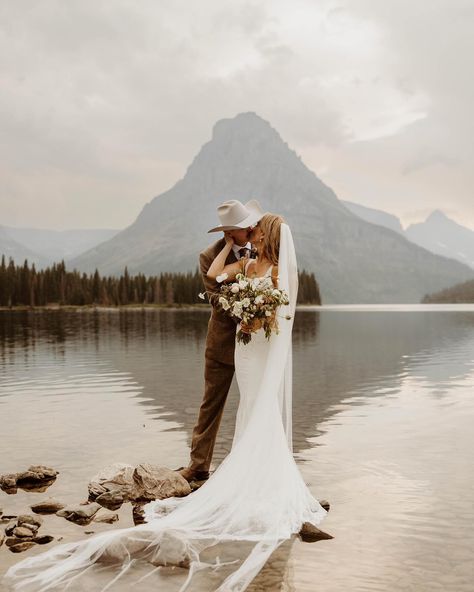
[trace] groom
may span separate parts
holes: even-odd
[[[220,284],[208,277],[207,272],[212,262],[225,245],[225,238],[223,237],[200,253],[200,269],[207,294],[212,307],[211,316],[209,320],[205,351],[205,388],[197,422],[193,431],[189,466],[178,470],[188,482],[205,480],[209,478],[209,471],[218,430],[227,396],[234,373],[234,357],[236,322],[217,307]],[[243,204],[237,200],[229,200],[218,206],[217,211],[221,224],[207,232],[228,232],[234,240],[234,244],[225,263],[230,264],[249,254],[251,248],[248,239],[251,228],[265,215],[256,199]]]

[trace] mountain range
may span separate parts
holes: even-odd
[[[300,267],[316,273],[324,303],[402,303],[419,302],[425,294],[472,278],[472,268],[449,257],[437,255],[411,242],[397,230],[369,222],[354,213],[309,169],[269,123],[253,112],[247,112],[228,119],[222,119],[214,125],[211,139],[203,145],[183,176],[175,185],[146,204],[134,222],[111,238],[71,260],[70,265],[90,273],[97,267],[101,274],[121,274],[126,265],[130,273],[155,274],[164,271],[183,271],[196,269],[199,251],[218,237],[206,233],[207,229],[217,224],[216,207],[221,202],[230,199],[239,199],[244,202],[252,198],[258,199],[265,210],[280,213],[292,227]]]
[[[23,264],[26,258],[30,264],[35,262],[35,267],[39,269],[63,260],[67,262],[74,257],[100,243],[111,238],[120,231],[116,229],[74,229],[61,231],[48,229],[27,228],[0,226],[0,254],[4,254],[7,260],[11,256],[17,265]]]
[[[397,217],[382,210],[371,208],[349,201],[342,202],[355,214],[365,220],[394,230],[416,244],[425,248],[434,253],[455,259],[469,266],[474,269],[474,231],[452,220],[444,213],[438,209],[431,212],[424,222],[409,225],[405,230]]]

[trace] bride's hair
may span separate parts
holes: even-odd
[[[266,213],[260,220],[258,224],[260,229],[264,235],[263,242],[263,249],[262,247],[263,255],[274,265],[278,265],[280,242],[280,225],[286,221],[279,215],[270,213]]]

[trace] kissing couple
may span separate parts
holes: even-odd
[[[71,590],[81,577],[87,575],[87,591],[108,589],[120,579],[139,590],[177,590],[184,592],[193,589],[240,592],[246,589],[274,551],[297,533],[306,541],[333,538],[316,527],[328,513],[329,505],[316,499],[303,480],[292,454],[292,332],[298,288],[297,262],[291,230],[280,215],[263,212],[256,199],[245,203],[232,199],[220,205],[217,210],[221,224],[208,232],[224,231],[224,236],[200,254],[200,266],[206,291],[212,306],[205,349],[205,392],[193,433],[189,466],[178,470],[187,481],[199,485],[189,496],[154,500],[144,506],[145,523],[132,527],[106,531],[85,540],[59,545],[42,554],[30,557],[12,566],[5,575],[14,590]],[[234,281],[239,273],[284,291],[288,299],[278,307],[279,330],[267,337],[263,328],[254,323],[244,324],[222,310],[218,301],[224,284]],[[214,472],[210,474],[213,450],[227,395],[235,371],[240,397],[231,451]],[[247,344],[236,338],[239,330],[251,333],[252,339]],[[256,249],[256,259],[248,256],[251,244]]]

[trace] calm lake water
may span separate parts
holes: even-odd
[[[472,591],[474,584],[474,461],[474,305],[401,305],[393,306],[339,306],[299,309],[294,324],[294,449],[301,471],[316,497],[329,500],[332,508],[321,526],[336,538],[308,545],[296,539],[281,547],[248,590],[322,591],[326,592]],[[21,471],[31,464],[45,464],[61,471],[56,482],[44,493],[23,492],[10,496],[0,490],[0,506],[6,515],[26,512],[30,504],[52,495],[70,504],[87,499],[87,481],[103,467],[117,461],[133,464],[148,462],[175,468],[187,463],[190,437],[202,395],[204,347],[208,310],[146,310],[0,313],[0,473]],[[119,509],[120,521],[114,525],[81,527],[55,516],[46,516],[40,532],[63,538],[63,542],[85,537],[84,532],[132,525],[130,504]],[[219,463],[230,449],[238,398],[236,384],[232,385],[216,448],[215,463]],[[14,556],[4,545],[0,549],[0,574],[10,565],[47,547]]]

